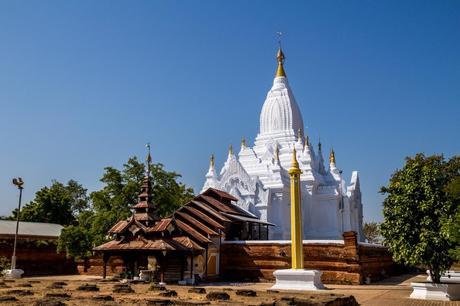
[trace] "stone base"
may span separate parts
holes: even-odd
[[[442,283],[438,284],[430,283],[411,283],[411,287],[413,288],[413,292],[411,293],[410,298],[417,299],[431,300],[450,301],[460,300],[460,283]]]
[[[19,269],[14,269],[10,270],[5,270],[4,272],[4,276],[7,278],[11,278],[16,279],[21,278],[21,277],[24,272],[23,270]]]
[[[276,270],[273,274],[276,279],[275,285],[271,287],[271,289],[282,290],[318,290],[325,289],[321,281],[322,272],[316,270],[312,270],[285,269],[281,270]]]

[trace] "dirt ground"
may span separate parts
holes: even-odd
[[[204,284],[197,287],[206,289],[206,293],[189,293],[190,286],[166,285],[166,291],[150,290],[150,284],[129,284],[133,292],[129,293],[114,293],[113,289],[121,283],[117,281],[104,281],[97,277],[73,275],[69,276],[33,277],[15,280],[0,279],[0,301],[0,305],[118,305],[165,305],[161,301],[173,300],[182,305],[271,305],[275,301],[280,301],[286,305],[293,301],[285,298],[298,298],[294,301],[329,302],[340,299],[344,302],[347,296],[352,295],[360,305],[460,305],[460,302],[438,302],[408,299],[411,290],[409,282],[424,280],[425,276],[405,275],[370,285],[355,286],[349,285],[327,285],[327,290],[319,292],[273,292],[268,289],[273,285],[269,283],[218,283]],[[206,295],[211,292],[222,292],[228,294],[230,300],[222,301],[209,301]],[[240,290],[251,290],[255,291],[256,296],[241,296],[236,293]],[[99,291],[81,291],[76,288],[88,284],[85,289]],[[1,301],[5,297],[11,297],[17,299],[14,301]],[[173,293],[169,291],[175,291],[178,296],[161,296]],[[55,282],[63,282],[62,288]],[[246,292],[246,294],[254,294],[254,292]],[[49,304],[41,302],[50,302]],[[280,300],[284,297],[284,301]]]

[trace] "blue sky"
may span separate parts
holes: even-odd
[[[459,134],[460,130],[460,1],[74,1],[2,1],[0,5],[0,215],[8,214],[17,204],[17,192],[10,182],[12,177],[22,176],[25,181],[24,201],[30,201],[37,190],[55,180],[64,181],[74,178],[90,190],[101,188],[99,180],[106,165],[119,167],[131,156],[145,157],[145,142],[151,142],[153,159],[182,174],[182,181],[199,191],[208,166],[209,154],[215,153],[219,168],[225,159],[229,143],[237,147],[243,135],[251,144],[258,131],[259,113],[276,68],[276,31],[282,31],[287,73],[310,136],[316,142],[320,136],[326,153],[334,146],[338,165],[349,180],[353,169],[360,172],[363,196],[365,220],[381,220],[381,197],[377,190],[386,183],[394,170],[401,167],[405,156],[421,152],[428,154],[443,153],[448,157],[460,152]]]

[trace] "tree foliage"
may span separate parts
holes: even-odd
[[[83,210],[88,208],[88,203],[87,190],[75,181],[71,180],[65,185],[57,181],[53,181],[51,187],[44,187],[36,192],[34,200],[25,205],[21,210],[20,221],[41,222],[54,223],[64,225],[69,225],[75,222],[77,215]],[[14,209],[12,218],[16,219],[17,213],[17,209]]]
[[[366,222],[365,224],[364,222],[363,229],[364,235],[369,243],[379,243],[380,241],[380,224],[376,222]]]
[[[131,207],[137,203],[142,182],[145,176],[145,166],[132,156],[123,166],[121,170],[111,167],[106,167],[103,175],[100,181],[104,184],[101,189],[90,194],[91,210],[81,210],[78,216],[77,225],[66,228],[64,234],[60,240],[60,249],[66,250],[68,255],[75,257],[85,257],[93,247],[101,244],[107,241],[107,234],[110,228],[118,221],[125,219],[131,215]],[[189,188],[177,181],[180,177],[177,173],[166,171],[162,164],[152,164],[151,169],[153,201],[160,216],[166,216],[185,203],[193,197],[193,189]],[[81,241],[82,236],[89,237],[89,239]]]
[[[449,240],[453,243],[454,247],[450,252],[451,256],[458,262],[460,262],[460,176],[450,183],[447,187],[447,192],[449,193],[457,207],[456,213],[444,220],[444,229],[443,229],[449,238]]]
[[[402,169],[395,172],[390,179],[389,186],[381,188],[381,192],[387,196],[383,203],[384,221],[381,226],[381,232],[385,239],[384,243],[388,246],[393,255],[394,259],[398,262],[410,265],[422,265],[430,269],[432,279],[435,283],[440,281],[440,275],[451,266],[453,259],[449,252],[454,248],[454,244],[450,239],[443,227],[445,220],[451,218],[455,213],[458,207],[458,202],[447,192],[447,186],[460,175],[460,157],[454,157],[447,161],[442,156],[436,155],[427,157],[421,153],[415,156],[406,158],[406,163]]]
[[[100,244],[106,240],[105,237],[109,229],[118,221],[127,218],[131,213],[131,206],[137,203],[141,185],[145,175],[145,166],[134,157],[131,157],[121,171],[112,167],[106,167],[101,181],[105,184],[101,190],[93,192],[90,196],[93,204],[94,213],[94,220],[92,226],[92,233],[94,237],[94,241],[96,245]],[[161,163],[151,165],[152,189],[153,203],[155,204],[158,214],[163,217],[169,215],[180,206],[184,204],[193,197],[193,189],[187,187],[183,184],[178,182],[180,175],[174,172],[167,172]]]
[[[111,167],[106,167],[100,181],[105,185],[99,190],[88,194],[87,190],[74,180],[70,180],[66,185],[53,180],[51,187],[44,187],[36,193],[34,200],[23,207],[20,217],[22,221],[57,223],[65,226],[58,241],[58,251],[65,251],[69,257],[84,258],[89,256],[93,247],[104,243],[107,239],[108,230],[118,221],[125,219],[131,215],[131,207],[137,203],[142,182],[145,176],[145,166],[132,156],[121,170]],[[174,172],[166,171],[161,163],[151,165],[152,189],[153,201],[160,216],[166,216],[188,201],[193,197],[193,189],[187,187],[182,183],[178,182],[180,175]],[[14,210],[9,219],[15,219],[18,210]]]

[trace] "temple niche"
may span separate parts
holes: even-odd
[[[231,147],[224,165],[219,173],[216,172],[213,155],[202,191],[210,187],[226,191],[238,199],[237,205],[253,214],[262,220],[276,225],[269,235],[271,240],[290,240],[290,195],[288,171],[294,147],[297,152],[297,157],[302,173],[300,177],[302,190],[303,238],[310,240],[331,240],[342,239],[342,233],[349,231],[356,231],[359,241],[364,241],[362,230],[362,204],[359,178],[357,172],[353,171],[348,185],[336,165],[335,153],[331,149],[328,166],[324,161],[321,143],[318,143],[317,152],[304,132],[304,125],[302,115],[289,84],[284,68],[284,54],[280,47],[277,54],[278,66],[271,90],[269,90],[261,111],[259,132],[252,147],[243,139],[240,151],[236,154]]]

